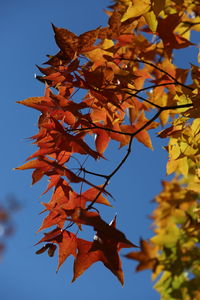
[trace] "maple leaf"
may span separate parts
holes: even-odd
[[[40,157],[39,159],[35,159],[28,162],[19,167],[14,168],[17,170],[23,170],[35,168],[36,169],[40,169],[44,172],[46,172],[52,169],[51,162],[49,163],[48,164],[49,160],[47,163],[47,160],[42,160]]]
[[[65,199],[63,202],[62,209],[68,210],[72,210],[78,208],[86,209],[86,202],[91,202],[99,193],[101,186],[99,188],[95,187],[91,188],[84,192],[80,194],[75,193],[77,192],[72,192],[70,191],[67,202]],[[111,206],[108,200],[101,194],[98,198],[97,197],[96,203],[103,204],[109,206]],[[107,193],[106,190],[105,193]]]
[[[33,171],[32,176],[32,185],[33,185],[38,182],[38,181],[42,179],[42,178],[45,174],[45,172],[43,170],[37,169]]]
[[[141,271],[147,269],[152,269],[154,272],[158,264],[157,254],[158,248],[158,247],[151,244],[151,243],[141,239],[140,242],[141,251],[137,252],[132,252],[124,256],[127,257],[127,258],[139,261],[139,263],[137,267],[136,268],[137,271]]]
[[[58,28],[56,27],[52,24],[53,29],[55,34],[55,39],[58,46],[61,50],[67,57],[74,58],[76,52],[78,47],[78,40],[79,42],[78,36],[66,29],[62,28]]]
[[[63,228],[66,221],[66,214],[63,210],[59,210],[53,209],[53,207],[49,204],[43,203],[46,209],[42,212],[47,212],[45,211],[49,210],[49,214],[44,218],[42,223],[40,227],[37,232],[39,232],[45,229],[55,225],[60,226],[58,227]]]
[[[55,55],[47,55],[48,59],[49,57],[48,61],[47,61],[42,64],[47,64],[53,66],[51,67],[55,67],[55,68],[60,66],[61,64],[65,64],[70,62],[71,58],[67,56],[61,51],[60,51]],[[43,77],[39,76],[35,77],[42,82],[45,83],[45,81]]]
[[[92,244],[92,242],[88,241],[78,238],[77,241],[77,246],[78,252],[76,258],[74,262],[74,275],[72,281],[73,282],[86,270],[94,263],[100,260],[100,261],[103,259],[101,251],[97,250],[98,251],[90,251]]]
[[[132,246],[136,246],[134,244],[127,239],[124,233],[123,233],[114,227],[116,226],[111,226],[101,219],[100,215],[96,212],[94,212],[88,211],[84,209],[80,209],[79,211],[79,215],[77,221],[81,223],[86,225],[93,226],[94,230],[97,231],[98,235],[101,236],[101,235],[107,238],[107,239],[111,239],[116,241],[122,243],[126,244],[132,247]]]
[[[99,33],[100,26],[97,29],[89,31],[84,33],[79,36],[79,40],[78,49],[80,53],[86,52],[91,50],[93,45],[98,37]]]
[[[43,112],[49,110],[49,107],[53,106],[53,104],[50,98],[48,97],[31,97],[24,100],[18,101],[17,102],[17,103],[22,104],[26,106],[31,107],[35,109],[39,110]]]
[[[144,14],[150,10],[150,1],[146,0],[142,1],[142,2],[137,0],[133,0],[131,4],[126,11],[123,16],[121,22],[125,21],[130,18],[135,18],[140,16]]]
[[[121,12],[120,12],[116,10],[115,9],[109,19],[108,23],[112,31],[113,32],[117,34],[118,35],[120,31],[121,21],[121,16],[122,16]]]
[[[142,131],[135,135],[136,139],[140,142],[142,143],[147,147],[151,149],[153,149],[153,148],[150,137],[147,131],[146,130],[142,130]],[[122,132],[133,134],[142,127],[141,126],[137,124],[133,124],[131,125],[121,125]],[[130,140],[130,136],[126,136],[126,138],[121,142],[120,147],[122,147],[128,144]]]
[[[153,10],[149,10],[151,11],[145,13],[144,16],[147,23],[150,29],[154,32],[156,32],[156,31],[158,24],[157,18]]]
[[[98,153],[103,154],[106,149],[107,148],[110,141],[110,137],[108,133],[104,130],[100,129],[93,129],[93,131],[97,136],[95,138],[95,143],[96,149]]]
[[[97,229],[97,233],[94,237],[93,242],[86,241],[78,238],[78,251],[77,256],[74,263],[74,275],[72,281],[73,282],[87,269],[95,262],[100,261],[116,276],[123,286],[124,278],[122,268],[122,264],[118,253],[122,248],[133,247],[134,245],[128,241],[126,244],[126,241],[122,243],[119,241],[115,240],[112,236],[104,235],[105,232],[99,232]],[[110,228],[115,229],[116,223],[116,217],[110,224]]]
[[[89,189],[84,192],[79,196],[85,200],[83,201],[90,201],[96,198],[96,197],[99,193],[99,188],[102,188],[102,186],[97,186],[97,188],[95,187]],[[96,203],[102,204],[106,205],[111,206],[108,200],[101,194],[102,195],[99,195],[96,201]],[[111,194],[110,194],[105,190],[102,192],[106,194],[104,195],[110,196],[111,198]]]
[[[158,19],[158,25],[157,30],[158,34],[162,40],[167,51],[169,56],[170,55],[173,48],[178,49],[187,47],[190,45],[192,45],[192,43],[180,35],[175,33],[174,32],[176,28],[180,21],[180,16],[177,12],[176,14],[172,14],[168,15],[165,19],[159,18]],[[168,30],[166,30],[166,25],[168,28]]]

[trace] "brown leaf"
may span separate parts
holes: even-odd
[[[178,125],[176,126],[172,126],[160,132],[159,132],[158,136],[161,138],[163,138],[170,137],[170,136],[174,137],[178,134],[179,135],[182,131],[182,125]]]
[[[100,27],[97,28],[97,29],[89,31],[84,33],[79,36],[79,46],[78,44],[79,52],[82,53],[91,50],[91,48],[97,39],[98,37]]]
[[[45,174],[43,170],[37,169],[33,171],[32,176],[32,185],[33,185],[39,181]]]
[[[74,275],[72,281],[74,281],[86,270],[95,262],[100,261],[116,276],[123,286],[124,278],[122,268],[122,264],[118,253],[122,247],[132,247],[133,244],[124,243],[120,243],[109,237],[103,234],[99,234],[98,231],[94,238],[93,243],[85,240],[78,239],[78,253],[74,263]],[[115,230],[116,222],[116,217],[108,226]]]
[[[138,247],[129,241],[123,233],[114,227],[109,225],[105,221],[101,219],[100,215],[96,212],[93,212],[82,209],[81,211],[80,209],[79,222],[86,225],[94,226],[93,227],[95,231],[97,231],[98,236],[101,236],[105,238],[110,239],[114,241],[126,244],[129,246],[134,247]]]
[[[57,246],[53,244],[49,247],[48,251],[48,255],[49,257],[53,257],[56,249],[57,249]]]
[[[53,29],[55,34],[55,39],[58,46],[64,54],[71,58],[74,58],[74,56],[78,48],[78,43],[79,39],[76,34],[73,33],[66,29],[56,27],[52,24]]]
[[[108,23],[109,23],[111,29],[114,33],[119,34],[120,30],[121,22],[121,13],[119,11],[115,10],[114,11],[109,19]]]
[[[140,241],[141,251],[137,252],[132,252],[124,256],[127,257],[127,258],[139,261],[139,263],[136,269],[137,271],[141,271],[147,269],[152,269],[154,272],[158,263],[157,256],[158,247],[151,244],[151,243],[141,239]]]
[[[48,243],[46,244],[41,248],[34,253],[38,255],[43,253],[53,245],[54,244]]]

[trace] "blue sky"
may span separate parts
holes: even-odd
[[[33,96],[43,96],[44,86],[34,78],[34,74],[38,72],[35,64],[41,65],[46,59],[45,54],[54,54],[58,51],[53,38],[51,22],[58,27],[65,27],[78,34],[97,27],[106,24],[107,17],[103,11],[110,3],[109,1],[79,0],[70,1],[64,0],[51,1],[7,0],[1,6],[0,16],[1,40],[1,114],[0,122],[1,136],[0,176],[1,188],[0,200],[3,200],[7,194],[12,193],[18,198],[22,209],[14,215],[15,235],[7,241],[7,249],[0,266],[1,290],[1,300],[7,300],[18,299],[22,300],[59,299],[79,298],[91,300],[108,299],[143,299],[154,300],[159,299],[158,294],[153,290],[149,272],[147,271],[136,274],[134,270],[136,263],[129,260],[123,259],[123,263],[125,275],[125,286],[122,288],[114,276],[99,263],[94,265],[74,283],[70,284],[72,276],[72,262],[71,258],[64,264],[58,274],[56,273],[57,258],[49,258],[46,254],[38,256],[34,254],[37,248],[33,246],[42,235],[36,233],[43,217],[38,214],[42,209],[40,202],[46,199],[40,198],[45,186],[45,180],[31,188],[31,172],[12,171],[14,167],[21,165],[34,150],[32,145],[26,138],[36,133],[38,112],[19,105],[15,102]],[[113,194],[116,200],[114,209],[105,210],[104,219],[108,221],[118,212],[118,228],[123,231],[132,242],[137,244],[140,237],[147,238],[151,236],[150,221],[148,217],[154,206],[150,201],[161,189],[160,181],[164,178],[167,155],[163,148],[163,142],[154,135],[153,142],[155,150],[151,151],[138,143],[134,143],[133,152],[127,163],[113,179],[108,190]],[[185,54],[184,50],[177,60],[180,65],[185,61]],[[190,55],[192,62],[196,64],[195,57]],[[115,159],[121,159],[117,155]]]

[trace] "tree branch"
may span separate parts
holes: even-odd
[[[129,156],[131,152],[131,148],[134,136],[151,124],[154,120],[156,120],[161,113],[162,111],[162,109],[160,109],[153,117],[140,128],[133,133],[131,135],[127,151],[126,155],[125,155],[121,161],[113,171],[108,175],[106,180],[102,188],[103,188],[103,191],[107,185],[108,185],[109,181],[117,172],[123,165],[125,163]],[[87,210],[91,209],[97,200],[100,195],[101,195],[102,191],[99,191],[99,192],[91,203],[88,205]]]

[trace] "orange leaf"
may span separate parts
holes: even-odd
[[[108,145],[110,140],[110,136],[109,135],[105,130],[101,129],[94,129],[93,132],[97,135],[95,139],[95,143],[96,147],[98,153],[103,154],[106,149]]]
[[[40,169],[44,171],[45,172],[51,169],[52,169],[51,165],[45,161],[40,159],[36,159],[32,160],[26,163],[19,167],[16,167],[15,170],[19,170],[34,169],[32,168],[36,169]]]
[[[76,236],[72,233],[68,231],[63,231],[62,235],[62,239],[55,239],[55,241],[53,241],[59,245],[59,260],[57,270],[58,271],[61,266],[67,258],[68,256],[73,255],[75,258],[76,256],[77,240]]]
[[[63,227],[66,220],[66,215],[64,211],[60,211],[59,213],[55,210],[54,212],[53,210],[49,212],[49,213],[44,219],[41,226],[40,227],[37,232],[55,225],[59,226],[61,228]],[[46,204],[45,206],[47,206]]]
[[[148,130],[142,130],[142,131],[137,134],[136,133],[136,138],[139,142],[144,144],[147,147],[151,149],[153,149],[152,142],[151,144],[151,139],[147,131]],[[142,127],[135,124],[132,125],[132,126],[135,130],[136,131]]]
[[[43,112],[46,111],[50,110],[50,106],[51,107],[55,105],[53,104],[51,98],[47,97],[32,97],[25,99],[26,100],[17,101],[17,103],[33,108]]]
[[[91,188],[84,192],[80,195],[82,199],[83,198],[86,201],[93,201],[98,194],[99,193],[99,189],[95,188],[97,187],[92,187],[94,188]],[[98,203],[106,205],[111,206],[109,202],[102,194],[101,192],[101,195],[97,198],[96,203]],[[99,188],[101,187],[100,185]]]
[[[51,188],[57,185],[59,181],[61,176],[59,175],[52,175],[51,177],[50,175],[50,180],[48,181],[50,181],[46,189],[42,194],[43,195],[48,192]],[[54,192],[55,194],[55,191]]]

